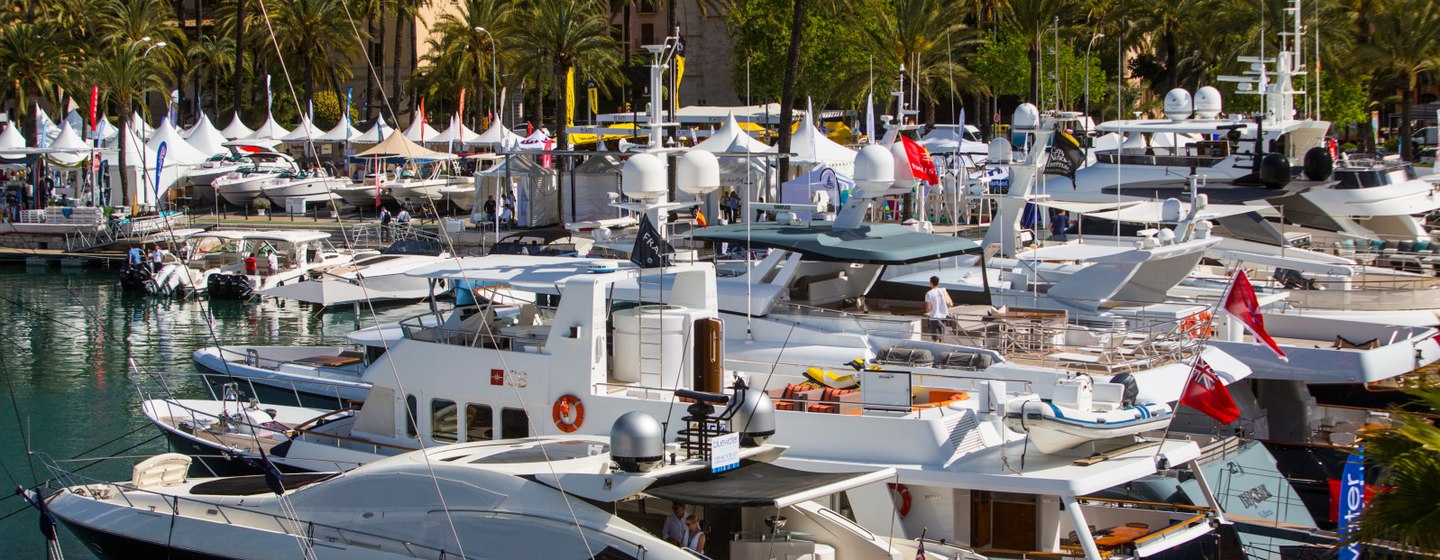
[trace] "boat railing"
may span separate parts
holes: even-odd
[[[329,399],[333,396],[333,409],[348,407],[348,400],[341,396],[342,390],[348,387],[322,379],[302,382],[282,380],[267,380],[262,386],[258,386],[253,379],[218,373],[194,372],[146,372],[131,379],[142,400],[155,399],[175,400],[182,390],[191,390],[196,385],[203,387],[211,400],[221,400],[229,397],[244,400],[254,399],[265,404],[289,406],[316,407],[322,399],[330,407]],[[240,390],[238,395],[225,395],[224,387],[234,383]],[[309,398],[302,397],[302,393],[313,396]]]
[[[447,327],[445,314],[429,312],[402,320],[400,324],[404,338],[423,342],[519,351],[543,347],[548,340],[549,328],[546,324],[521,328],[521,333],[510,328],[520,326],[511,323],[509,317],[499,317],[488,323],[484,322],[485,313],[481,312],[474,318],[483,322],[467,326],[463,321],[458,328]]]
[[[1202,168],[1216,165],[1226,158],[1192,153],[1170,154],[1160,152],[1165,151],[1173,151],[1173,148],[1157,148],[1146,150],[1151,153],[1112,150],[1095,151],[1095,155],[1097,163],[1133,165],[1179,167],[1197,167]]]
[[[309,363],[295,359],[281,359],[261,356],[256,349],[247,349],[243,351],[231,348],[221,347],[220,352],[222,360],[228,363],[237,361],[245,365],[262,369],[276,370],[285,365],[290,364],[308,367],[317,367],[315,363]],[[352,369],[357,372],[362,371],[367,365],[361,361],[345,366],[326,365],[325,367],[337,369]]]
[[[153,500],[158,500],[175,517],[186,517],[253,529],[274,531],[315,542],[342,542],[347,545],[399,552],[415,558],[442,560],[463,560],[470,557],[444,549],[415,543],[407,540],[331,525],[293,519],[288,517],[202,499],[181,497],[136,486],[131,482],[119,483],[90,478],[65,468],[56,460],[42,453],[36,453],[50,472],[54,481],[60,482],[62,490],[68,490],[78,496],[99,501],[122,500],[131,509],[152,511],[157,507]],[[139,500],[130,494],[145,495],[152,499]]]
[[[1134,557],[1147,556],[1160,551],[1152,550],[1147,554],[1142,554],[1139,549],[1158,546],[1163,547],[1163,541],[1194,531],[1210,532],[1218,516],[1216,510],[1210,507],[1171,503],[1088,497],[1077,497],[1077,503],[1093,512],[1104,511],[1120,514],[1119,520],[1138,514],[1137,521],[1124,523],[1125,528],[1140,529],[1144,532],[1132,537],[1117,538],[1113,540],[1097,539],[1097,545],[1105,545],[1109,552],[1129,555]],[[1165,519],[1165,524],[1150,531],[1150,521]],[[1117,516],[1105,515],[1100,517],[1115,520]],[[1182,538],[1181,543],[1192,539],[1194,535]]]

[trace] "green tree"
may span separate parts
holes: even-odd
[[[619,47],[611,37],[607,5],[599,0],[532,0],[514,19],[515,24],[506,35],[511,42],[506,46],[528,54],[517,59],[516,66],[525,73],[539,77],[548,83],[557,84],[557,114],[564,111],[568,93],[563,85],[567,72],[576,68],[577,74],[599,79],[618,79],[621,56]],[[569,141],[565,119],[562,114],[557,120],[557,139],[560,149],[568,149]]]
[[[1383,13],[1379,14],[1373,21],[1375,33],[1369,44],[1361,45],[1357,53],[1360,59],[1373,67],[1379,87],[1397,94],[1400,101],[1400,136],[1405,157],[1414,156],[1414,148],[1409,140],[1413,131],[1410,115],[1413,104],[1418,98],[1420,86],[1440,68],[1440,6],[1432,0],[1389,0]]]
[[[1044,72],[1042,68],[1042,57],[1046,45],[1053,44],[1054,31],[1058,31],[1062,35],[1068,34],[1068,30],[1082,13],[1078,0],[1009,0],[1009,11],[1005,14],[1006,26],[1011,32],[1020,34],[1025,40],[1027,47],[1029,93],[1026,100],[1038,100],[1040,89],[1040,80]]]
[[[963,63],[970,55],[969,50],[979,42],[963,20],[963,12],[952,8],[950,4],[942,0],[891,0],[887,7],[888,17],[881,20],[881,25],[867,29],[876,59],[885,74],[893,75],[903,66],[907,71],[907,79],[918,86],[920,101],[924,106],[927,120],[932,125],[935,121],[935,107],[941,97],[957,97],[963,94],[985,94],[990,90],[972,75],[971,70]]]
[[[842,6],[826,3],[815,5],[806,17],[807,31],[801,46],[801,65],[796,87],[799,95],[813,97],[817,107],[859,106],[868,88],[874,47],[868,38],[871,28],[878,30],[887,16],[881,3],[873,0],[862,0]],[[734,3],[726,15],[729,32],[733,40],[732,58],[736,69],[732,76],[733,85],[744,99],[748,92],[755,101],[774,101],[782,97],[785,45],[789,43],[790,0],[742,0]]]
[[[1062,44],[1059,51],[1061,76],[1054,82],[1055,87],[1042,87],[1042,103],[1048,107],[1078,108],[1082,105],[1085,94],[1085,76],[1089,74],[1089,95],[1093,107],[1103,108],[1113,85],[1102,68],[1098,57],[1091,57],[1087,68],[1084,55],[1068,44]],[[1030,91],[1024,75],[1014,72],[1015,68],[1026,62],[1028,46],[1024,38],[1017,35],[1008,35],[1001,40],[983,45],[973,65],[976,74],[989,84],[995,95],[1026,97]],[[1046,66],[1053,69],[1053,61]]]
[[[35,146],[36,133],[34,122],[34,105],[47,95],[53,95],[55,88],[72,68],[71,62],[65,55],[63,36],[55,26],[47,23],[34,23],[19,21],[0,27],[0,73],[4,73],[5,87],[1,99],[14,97],[20,116],[21,129],[29,145]]]
[[[123,119],[135,108],[136,97],[151,92],[165,92],[169,76],[169,70],[159,59],[146,56],[148,47],[145,43],[133,42],[126,44],[117,44],[101,50],[98,55],[87,61],[81,69],[81,73],[92,83],[97,84],[107,100],[113,101],[116,115]],[[134,194],[129,179],[126,151],[131,135],[122,133],[120,137],[119,160],[122,194],[119,205],[124,205]]]
[[[1384,489],[1376,494],[1360,515],[1354,536],[1360,541],[1387,541],[1396,543],[1418,555],[1436,555],[1440,550],[1440,493],[1440,427],[1436,426],[1433,418],[1397,409],[1391,413],[1393,424],[1389,427],[1367,431],[1363,440],[1368,463],[1379,469],[1378,485]],[[1409,391],[1419,404],[1415,408],[1433,414],[1440,411],[1440,388],[1428,386]]]
[[[422,61],[426,67],[419,70],[431,76],[442,75],[452,79],[448,80],[449,88],[467,87],[469,92],[467,104],[473,117],[472,123],[478,123],[489,107],[498,105],[493,98],[493,92],[499,92],[499,86],[492,77],[498,62],[496,55],[501,52],[497,45],[492,44],[492,38],[498,42],[506,31],[505,27],[514,4],[507,0],[465,0],[459,13],[444,13],[433,26],[430,52]],[[481,101],[491,100],[490,106]],[[476,31],[477,26],[487,31]]]
[[[299,69],[304,100],[314,99],[317,72],[328,78],[329,88],[337,88],[351,75],[350,62],[358,56],[359,45],[353,38],[354,31],[346,18],[335,16],[344,12],[339,0],[287,0],[273,4],[269,11],[275,40],[292,74]]]
[[[191,43],[188,55],[189,59],[188,71],[191,76],[208,78],[212,106],[211,110],[213,115],[220,118],[220,92],[219,85],[222,78],[230,75],[234,70],[234,41],[230,36],[206,35],[196,42]]]

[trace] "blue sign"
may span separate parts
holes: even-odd
[[[1365,484],[1363,446],[1357,446],[1347,459],[1343,470],[1337,507],[1338,531],[1342,541],[1347,538],[1351,526],[1360,515],[1365,505]],[[1360,556],[1360,546],[1358,542],[1351,542],[1339,550],[1338,560],[1358,560]]]
[[[167,143],[162,141],[157,148],[155,174],[154,190],[155,194],[155,203],[158,205],[160,201],[160,189],[161,173],[163,169],[163,165],[167,150]]]

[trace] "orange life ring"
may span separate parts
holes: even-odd
[[[1202,311],[1184,319],[1181,325],[1181,330],[1191,338],[1203,339],[1207,339],[1212,337],[1214,333],[1212,315],[1209,311]]]
[[[912,506],[912,498],[907,486],[901,483],[887,483],[888,487],[897,493],[900,500],[896,510],[899,516],[903,518],[907,516]]]
[[[552,408],[552,418],[557,428],[563,432],[568,433],[574,432],[583,425],[584,417],[584,407],[579,397],[569,394],[565,394],[557,399]]]

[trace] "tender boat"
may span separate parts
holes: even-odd
[[[1170,406],[1164,403],[1136,403],[1124,397],[1125,390],[1134,391],[1132,375],[1123,377],[1133,385],[1115,382],[1095,383],[1089,375],[1080,374],[1073,379],[1058,381],[1054,397],[1044,400],[1036,395],[1020,397],[1006,403],[1006,426],[1012,430],[1029,435],[1031,443],[1041,452],[1052,453],[1089,442],[1110,438],[1137,434],[1156,429],[1163,429],[1173,415]]]
[[[339,250],[328,243],[329,233],[311,230],[262,231],[239,230],[222,230],[193,236],[187,240],[189,268],[204,271],[206,290],[210,297],[228,299],[247,299],[255,292],[303,280],[312,269],[348,263],[356,256],[353,252]],[[246,274],[245,260],[252,257],[256,259],[257,275]],[[267,271],[269,254],[275,254],[280,268],[272,274]]]

